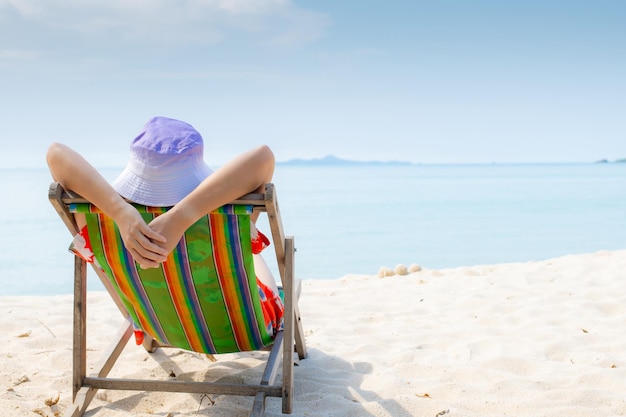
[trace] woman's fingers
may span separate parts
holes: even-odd
[[[166,238],[162,235],[158,233],[151,228],[147,225],[145,225],[142,229],[141,231],[151,245],[158,248],[158,246],[151,242],[159,242],[164,243],[166,242]],[[143,246],[143,241],[142,244]]]
[[[145,228],[145,234],[140,234],[137,239],[138,243],[141,248],[137,249],[142,249],[147,252],[141,252],[149,256],[150,253],[154,254],[158,257],[153,259],[156,260],[159,256],[163,258],[163,262],[169,253],[169,250],[158,243],[165,244],[167,240],[161,235],[155,232],[146,225]]]
[[[159,263],[163,262],[167,259],[168,251],[154,243],[142,235],[142,236],[138,238],[132,246],[131,254],[135,257],[137,261],[141,264],[140,260],[143,262],[149,261],[151,265],[158,266]]]
[[[125,245],[137,263],[144,267],[158,267],[158,265],[166,260],[169,253],[168,249],[164,247],[166,243],[165,237],[148,226],[134,207],[128,205],[128,209],[123,217],[117,222]]]
[[[142,256],[139,252],[134,249],[131,249],[130,252],[133,258],[139,265],[142,269],[157,268],[160,264],[160,262],[157,262],[151,259],[146,258]]]

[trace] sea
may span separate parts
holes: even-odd
[[[529,164],[291,164],[278,165],[274,177],[285,233],[294,236],[296,249],[296,275],[303,279],[337,279],[350,274],[376,275],[381,267],[417,264],[426,269],[441,269],[490,264],[537,261],[570,254],[626,249],[626,163]],[[0,295],[49,295],[72,293],[73,257],[67,250],[71,236],[48,201],[47,193],[51,178],[46,168],[0,169]],[[122,168],[100,168],[106,178],[113,180]],[[88,290],[104,289],[92,273],[88,283]],[[264,256],[276,274],[272,251],[268,249]],[[267,222],[261,218],[259,229],[270,234]]]

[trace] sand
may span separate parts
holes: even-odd
[[[609,416],[626,415],[626,250],[567,256],[544,261],[430,270],[386,277],[350,275],[334,280],[304,280],[300,303],[309,356],[295,367],[294,416]],[[71,404],[71,295],[42,297],[0,297],[3,342],[0,346],[0,404],[3,416],[60,416]],[[130,377],[201,378],[206,375],[226,381],[254,381],[260,377],[263,353],[222,355],[213,363],[201,355],[175,349],[161,350],[152,355],[130,342],[113,375]],[[179,394],[100,391],[85,416],[247,416],[252,398]],[[123,320],[106,293],[89,292],[89,364],[94,363]],[[267,416],[280,416],[280,399],[267,399]]]

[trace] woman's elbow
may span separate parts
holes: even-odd
[[[265,144],[258,147],[257,151],[262,159],[267,163],[274,165],[275,163],[275,157],[273,152],[269,146]]]
[[[257,172],[262,183],[270,182],[274,172],[275,166],[275,157],[273,152],[268,145],[261,145],[255,149]]]
[[[65,187],[65,183],[69,178],[70,174],[68,174],[68,159],[73,152],[71,148],[64,144],[53,142],[48,148],[46,154],[46,161],[50,171],[55,181],[60,181]]]
[[[57,162],[63,153],[65,147],[66,146],[56,142],[53,142],[48,148],[46,154],[46,161],[49,167],[55,166]]]

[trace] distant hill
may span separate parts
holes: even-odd
[[[342,159],[332,155],[329,155],[322,158],[306,159],[294,159],[286,161],[277,162],[278,165],[305,166],[336,166],[359,165],[414,165],[410,162],[400,161],[362,161]]]
[[[626,163],[626,158],[621,158],[623,159],[618,159],[614,161],[610,161],[607,159],[602,159],[595,162],[597,163],[609,163],[613,162],[618,163]]]

